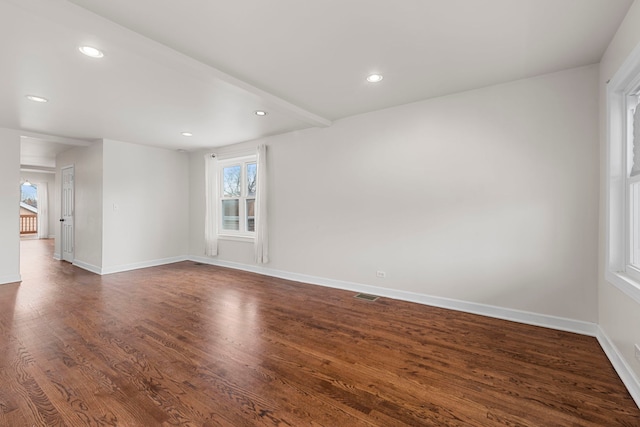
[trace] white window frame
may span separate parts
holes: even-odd
[[[254,241],[255,237],[255,231],[247,231],[246,200],[255,199],[256,195],[251,196],[247,194],[247,179],[246,175],[247,165],[253,163],[257,163],[257,155],[247,155],[247,156],[227,158],[218,161],[218,196],[216,202],[217,222],[218,238],[225,240]],[[224,197],[224,169],[233,166],[241,166],[241,195],[238,197]],[[222,201],[227,200],[234,200],[239,198],[239,230],[227,230],[223,229],[224,213],[222,207]]]
[[[626,232],[628,253],[627,258],[626,273],[633,279],[640,284],[640,241],[637,240],[640,235],[640,174],[626,179],[627,202],[626,207],[627,219],[626,223],[628,232]]]
[[[640,203],[632,192],[634,185],[640,181],[640,177],[630,177],[633,155],[632,110],[637,106],[637,94],[640,89],[640,46],[629,57],[615,75],[608,83],[606,91],[607,147],[606,223],[605,278],[640,304],[640,269],[638,264],[632,266],[634,258],[639,259],[636,248],[640,242],[635,242],[633,236],[638,234],[640,223]]]

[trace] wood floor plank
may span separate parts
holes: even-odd
[[[0,426],[207,426],[214,427],[269,426],[479,426],[640,426],[640,412],[594,338],[384,298],[371,302],[356,300],[352,293],[189,262],[108,275],[102,277],[52,259],[52,241],[22,241],[22,284],[0,285]]]

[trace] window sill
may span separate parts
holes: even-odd
[[[218,239],[220,240],[235,241],[242,242],[253,243],[255,239],[253,236],[249,236],[229,235],[218,235]]]
[[[633,299],[638,303],[640,303],[640,283],[623,272],[614,272],[608,271],[606,275],[606,279],[627,295]]]

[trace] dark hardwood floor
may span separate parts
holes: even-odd
[[[0,285],[0,426],[14,426],[467,426],[640,426],[640,413],[594,338],[387,299],[369,302],[354,299],[352,293],[187,262],[100,277],[65,263],[52,260],[52,241],[22,241],[22,284]]]

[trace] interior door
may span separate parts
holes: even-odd
[[[62,184],[61,193],[62,197],[61,204],[61,216],[60,220],[61,226],[61,245],[62,259],[69,262],[73,262],[74,258],[74,167],[70,166],[62,169]]]

